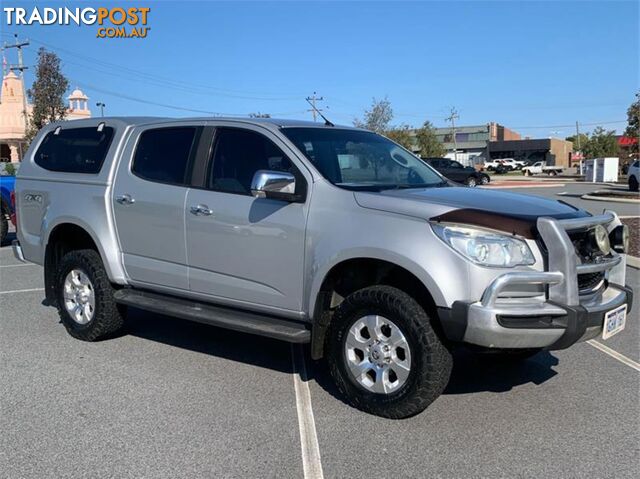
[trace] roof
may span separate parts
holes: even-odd
[[[94,117],[89,119],[77,120],[71,120],[74,127],[89,126],[93,126],[105,121],[115,121],[129,126],[133,126],[149,124],[158,124],[178,122],[200,121],[231,122],[258,125],[269,126],[275,129],[279,128],[298,127],[333,128],[321,122],[285,119],[265,118],[231,117],[187,117],[181,118],[159,117],[133,117]],[[62,121],[55,124],[65,127],[70,121]],[[342,128],[355,129],[357,128],[349,126],[335,125],[336,128]]]
[[[78,88],[76,88],[71,94],[68,98],[68,99],[72,100],[77,99],[84,100],[88,100],[88,97]]]

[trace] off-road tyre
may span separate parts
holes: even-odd
[[[350,404],[363,411],[386,418],[399,419],[413,416],[425,410],[443,391],[449,382],[452,366],[452,358],[451,353],[436,334],[425,311],[411,296],[396,288],[388,286],[373,286],[351,293],[337,308],[327,334],[325,348],[330,373],[338,389]],[[350,328],[355,321],[367,315],[378,315],[386,317],[400,328],[408,341],[411,357],[411,368],[405,383],[397,391],[387,394],[381,394],[368,391],[355,380],[348,368],[345,352],[345,340]]]
[[[85,341],[96,341],[111,336],[121,329],[124,322],[122,310],[114,300],[113,295],[115,290],[110,282],[100,256],[95,250],[89,249],[71,251],[64,255],[58,266],[55,285],[58,311],[61,321],[70,335],[77,339]],[[75,269],[80,269],[88,276],[93,288],[95,300],[95,307],[93,316],[87,324],[80,324],[71,318],[64,305],[64,282],[70,271]]]

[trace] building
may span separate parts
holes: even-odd
[[[22,158],[27,146],[25,139],[26,135],[25,108],[29,116],[32,111],[32,106],[28,103],[22,78],[10,70],[3,78],[0,94],[0,162],[18,162]],[[88,106],[88,97],[80,90],[76,88],[68,98],[69,106],[66,119],[70,120],[87,118],[91,117],[91,112]]]
[[[91,118],[91,112],[88,106],[88,101],[89,99],[80,89],[76,88],[71,94],[68,98],[69,102],[69,106],[66,119],[69,120]]]
[[[3,77],[2,86],[0,93],[0,161],[6,162],[8,161],[17,162],[22,158],[23,152],[26,148],[25,137],[25,116],[24,111],[26,106],[29,113],[31,109],[26,100],[24,86],[21,78],[16,75],[12,70]]]
[[[513,140],[493,141],[489,142],[487,150],[489,159],[512,158],[527,161],[546,161],[548,165],[568,167],[572,166],[573,142],[555,138],[547,138],[545,139],[525,139]]]
[[[447,152],[447,156],[452,158],[456,152],[458,157],[471,158],[475,156],[487,157],[487,147],[490,141],[517,140],[521,138],[520,134],[494,122],[481,125],[469,126],[460,126],[455,128],[455,143],[453,137],[452,128],[436,128],[435,133],[439,141],[442,142]]]
[[[624,135],[616,135],[616,139],[618,144],[619,153],[618,155],[620,158],[621,164],[626,165],[630,164],[636,159],[638,159],[638,154],[634,152],[637,151],[638,138],[629,137]]]

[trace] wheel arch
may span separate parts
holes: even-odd
[[[98,253],[101,259],[109,277],[113,277],[107,259],[106,254],[101,243],[94,232],[89,225],[78,219],[70,219],[62,218],[53,225],[49,225],[44,241],[44,273],[45,291],[46,299],[49,304],[55,304],[56,300],[55,291],[55,277],[58,263],[64,255],[70,251],[82,249],[93,249]]]
[[[360,289],[378,284],[396,287],[408,294],[421,305],[431,319],[434,327],[437,331],[441,330],[437,314],[437,303],[439,292],[433,279],[422,269],[408,262],[388,259],[374,256],[354,256],[336,261],[329,267],[325,268],[324,274],[320,276],[322,280],[312,294],[312,302],[309,310],[312,314],[312,329],[311,354],[313,359],[320,359],[324,354],[324,343],[327,329],[333,319],[333,312],[345,296]]]

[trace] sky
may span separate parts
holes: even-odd
[[[471,1],[281,2],[215,1],[179,2],[158,0],[129,2],[124,6],[150,7],[147,39],[96,39],[97,26],[9,25],[2,11],[0,41],[11,41],[14,33],[31,41],[25,52],[27,87],[32,83],[37,49],[42,46],[59,54],[71,89],[79,87],[88,95],[95,115],[95,102],[104,102],[106,115],[200,116],[217,113],[239,115],[261,112],[284,118],[312,119],[305,98],[315,92],[325,99],[318,104],[334,123],[351,124],[376,99],[388,97],[394,110],[393,124],[417,126],[427,119],[437,126],[445,126],[452,106],[459,112],[459,125],[476,125],[494,121],[530,137],[565,137],[574,133],[576,120],[586,132],[598,124],[622,132],[626,124],[626,111],[640,87],[639,1]],[[36,4],[41,7],[123,6],[123,2],[59,2],[42,0]],[[36,3],[2,0],[1,7],[24,7],[30,10]],[[15,50],[7,50],[7,63],[16,63]]]

